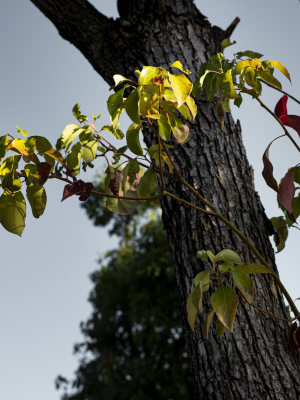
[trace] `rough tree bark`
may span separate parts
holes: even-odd
[[[169,239],[175,270],[185,332],[199,399],[300,399],[300,360],[289,348],[287,341],[287,325],[258,312],[241,301],[233,334],[226,333],[222,340],[213,331],[207,341],[203,338],[200,327],[203,321],[199,317],[195,335],[189,328],[186,315],[186,299],[191,290],[192,279],[204,266],[195,256],[198,249],[210,249],[217,252],[225,248],[235,249],[244,261],[257,261],[234,233],[230,232],[223,223],[199,214],[194,210],[167,199],[162,199],[164,225]],[[160,0],[118,0],[120,18],[116,20],[105,17],[85,0],[31,0],[56,26],[61,36],[69,41],[78,48],[102,77],[110,84],[115,73],[133,77],[132,71],[145,65],[166,66],[179,59],[192,73],[193,79],[202,62],[219,50],[221,40],[231,34],[231,27],[227,32],[212,26],[193,4],[193,0],[165,0],[165,6]],[[248,162],[242,141],[240,124],[227,114],[224,133],[220,130],[214,104],[208,104],[203,97],[198,100],[198,118],[191,125],[191,134],[189,142],[183,145],[176,145],[172,154],[176,163],[184,178],[190,183],[253,241],[255,245],[271,265],[276,269],[273,250],[269,240],[268,221],[253,184],[252,170]],[[255,303],[279,316],[285,316],[282,298],[269,275],[256,279],[256,290]],[[195,197],[179,184],[167,180],[167,189],[197,205]],[[145,139],[148,146],[154,138],[149,135]]]

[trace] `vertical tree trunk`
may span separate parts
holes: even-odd
[[[196,257],[197,250],[208,249],[217,252],[225,248],[235,249],[244,261],[257,261],[234,233],[216,219],[207,217],[170,199],[163,198],[162,203],[164,225],[167,232],[174,264],[185,332],[199,399],[300,399],[300,368],[299,359],[289,348],[287,338],[287,325],[258,312],[241,300],[233,334],[227,332],[221,340],[212,329],[208,340],[203,338],[201,330],[202,318],[198,318],[195,335],[188,326],[186,312],[186,299],[191,290],[193,277],[205,267]],[[194,6],[192,0],[166,0],[165,5],[159,0],[119,1],[120,19],[114,21],[106,19],[84,0],[64,1],[62,6],[58,0],[47,1],[32,0],[56,25],[61,35],[77,46],[108,83],[112,83],[112,75],[116,73],[133,77],[133,71],[145,65],[167,66],[179,59],[186,68],[190,69],[195,77],[200,65],[211,55],[219,50],[221,40],[229,34],[212,26]],[[172,154],[176,164],[184,178],[250,238],[269,263],[276,269],[273,250],[268,237],[268,221],[258,196],[254,188],[252,170],[248,162],[242,141],[240,125],[228,114],[225,123],[225,131],[221,132],[215,109],[215,104],[209,104],[202,96],[198,101],[198,115],[196,121],[191,124],[190,141],[183,145],[175,144]],[[262,276],[256,279],[255,303],[278,316],[285,316],[282,298],[270,277]],[[180,184],[167,180],[167,189],[190,202],[198,204],[197,199]],[[148,146],[153,142],[153,137],[149,135],[144,137]],[[74,23],[78,31],[85,31],[80,35],[74,34]],[[77,7],[82,7],[80,17],[76,13]],[[209,309],[208,300],[205,305],[205,312]]]

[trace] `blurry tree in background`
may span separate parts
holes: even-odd
[[[167,240],[158,211],[158,203],[140,203],[136,213],[131,216],[114,214],[104,207],[102,198],[90,197],[83,206],[95,225],[102,226],[111,225],[111,233],[120,236],[120,247],[108,253],[100,262],[100,269],[93,273],[91,277],[94,287],[89,298],[93,308],[91,318],[80,326],[85,337],[84,343],[75,346],[75,353],[80,354],[80,365],[76,372],[76,378],[68,385],[66,378],[57,378],[57,386],[65,389],[64,400],[129,399],[133,400],[172,399],[193,399],[193,378],[190,370],[181,321],[174,272],[171,262]]]

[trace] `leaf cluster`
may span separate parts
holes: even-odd
[[[199,250],[196,257],[203,260],[209,264],[210,269],[199,272],[194,279],[194,288],[187,300],[187,305],[188,321],[193,331],[195,330],[196,317],[198,313],[203,313],[203,295],[210,290],[211,291],[210,302],[213,308],[206,314],[202,328],[203,334],[207,339],[212,320],[216,314],[216,332],[222,337],[226,329],[233,333],[233,326],[236,315],[239,298],[235,290],[251,305],[254,293],[253,279],[248,274],[263,273],[272,273],[270,269],[260,264],[243,264],[237,253],[229,249],[224,249],[215,255],[209,250]]]

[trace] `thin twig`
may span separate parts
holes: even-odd
[[[258,79],[259,81],[272,88],[273,89],[274,89],[286,95],[297,103],[300,104],[300,100],[299,100],[290,94],[283,90],[278,88],[279,87],[276,87],[261,79]]]
[[[215,214],[214,212],[204,209],[193,204],[185,200],[178,197],[167,191],[164,191],[165,195],[170,197],[179,202],[180,202],[205,214],[212,215],[214,216]]]
[[[298,319],[299,318],[295,317],[291,319],[282,318],[275,315],[269,312],[268,311],[261,308],[253,303],[250,304],[259,311],[268,315],[275,319],[280,320],[285,322],[289,322],[289,323],[294,321]]]

